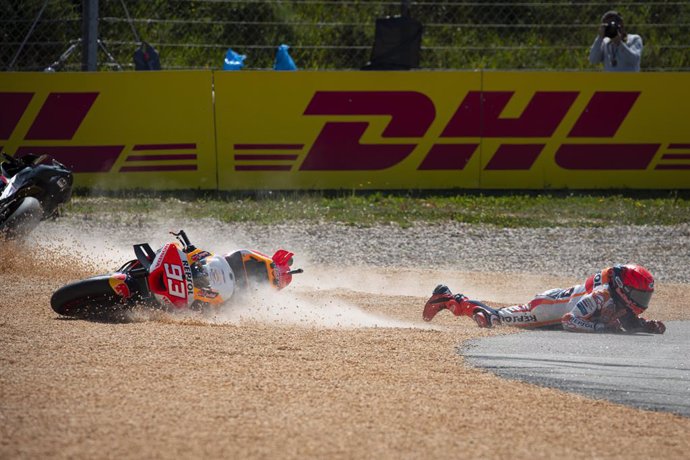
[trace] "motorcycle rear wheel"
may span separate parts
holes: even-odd
[[[122,298],[113,291],[109,281],[111,275],[101,275],[68,284],[55,291],[51,298],[51,307],[57,313],[64,316],[105,321],[121,321],[126,320],[126,313],[129,306],[121,302]]]
[[[33,230],[39,223],[43,216],[43,210],[39,201],[33,197],[25,197],[19,205],[8,217],[4,222],[0,223],[0,234],[11,239],[24,237]]]

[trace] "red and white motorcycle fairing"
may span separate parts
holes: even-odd
[[[294,253],[281,249],[280,249],[275,252],[272,258],[274,265],[274,278],[275,276],[274,284],[277,289],[280,290],[289,285],[292,280],[292,276],[290,272],[290,267]]]
[[[170,243],[163,246],[154,259],[150,268],[148,278],[149,289],[159,303],[165,306],[178,310],[189,308],[194,301],[194,290],[192,272],[186,256],[175,244]]]

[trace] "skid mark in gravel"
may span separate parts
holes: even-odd
[[[227,309],[219,315],[218,320],[234,322],[249,319],[278,324],[292,324],[313,327],[338,328],[359,328],[363,327],[396,328],[415,328],[430,329],[430,326],[403,321],[365,311],[355,305],[327,293],[316,298],[310,298],[293,293],[272,293],[268,292],[253,301],[245,304],[238,308],[231,308]]]
[[[580,280],[576,278],[557,277],[548,275],[512,274],[505,275],[493,272],[488,273],[440,269],[425,269],[409,267],[391,268],[365,266],[361,267],[352,266],[335,268],[331,266],[312,266],[298,279],[300,285],[316,289],[350,289],[354,291],[385,295],[398,295],[428,298],[435,287],[439,284],[447,284],[454,293],[462,293],[473,299],[509,303],[527,301],[535,294],[553,286],[570,286]]]
[[[257,294],[256,298],[249,299],[239,304],[224,307],[216,313],[205,315],[195,313],[183,314],[169,314],[138,309],[129,316],[132,321],[158,321],[172,323],[203,325],[238,325],[246,323],[260,323],[279,326],[297,326],[311,328],[343,329],[362,328],[386,328],[439,330],[441,327],[419,322],[412,322],[395,319],[385,315],[369,312],[331,292],[321,292],[316,295],[312,293],[280,292],[263,291]]]

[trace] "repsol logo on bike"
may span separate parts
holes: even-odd
[[[418,140],[429,135],[431,124],[440,123],[444,126],[417,166],[420,171],[462,170],[479,149],[479,138],[535,139],[531,143],[505,141],[497,146],[484,170],[530,170],[580,95],[580,91],[536,91],[520,115],[515,118],[501,117],[502,113],[514,95],[515,91],[469,91],[448,120],[438,119],[434,102],[425,94],[414,91],[317,91],[302,114],[307,117],[338,117],[338,120],[327,120],[311,145],[288,143],[234,143],[235,171],[242,171],[349,171],[382,170],[396,166],[410,156],[420,144]],[[597,91],[589,99],[574,123],[568,129],[567,139],[573,139],[557,146],[554,159],[557,165],[566,170],[643,170],[648,167],[659,149],[661,143],[612,143],[607,141],[614,137],[639,98],[641,91]],[[366,144],[360,141],[371,124],[367,121],[341,120],[343,116],[388,116],[390,120],[381,134],[383,142]],[[681,169],[676,165],[659,163],[655,169]]]
[[[126,152],[125,164],[117,170],[124,173],[174,171],[197,171],[197,144],[189,142],[155,143],[137,143],[133,145],[80,145],[75,136],[101,94],[97,92],[52,92],[41,102],[34,92],[0,92],[0,141],[9,140],[14,136],[20,138],[22,143],[12,154],[20,157],[28,153],[47,154],[69,167],[74,173],[102,173],[109,172],[122,153]],[[28,130],[16,132],[22,120],[32,103],[41,105]],[[46,141],[58,142],[60,145],[46,145]]]
[[[192,297],[194,289],[193,284],[193,280],[192,271],[188,261],[184,260],[182,260],[182,264],[184,269],[186,280],[187,291],[188,297]]]

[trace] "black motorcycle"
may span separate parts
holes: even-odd
[[[72,172],[66,167],[54,159],[50,164],[42,164],[48,159],[46,155],[27,154],[19,158],[15,158],[3,152],[0,168],[0,236],[8,239],[24,237],[35,228],[41,220],[56,216],[60,205],[67,202],[71,196],[73,180]]]

